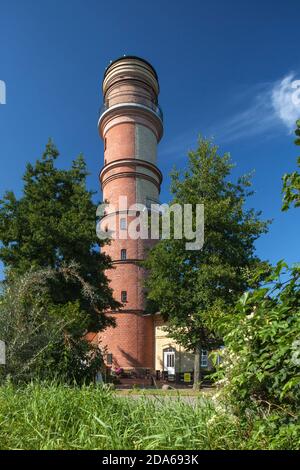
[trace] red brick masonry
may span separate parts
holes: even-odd
[[[118,213],[120,196],[127,196],[129,206],[135,203],[145,203],[147,187],[151,197],[160,191],[161,175],[155,164],[156,153],[155,148],[162,135],[162,121],[154,111],[159,88],[156,74],[152,67],[139,58],[123,58],[112,63],[105,72],[103,84],[103,92],[106,110],[99,119],[99,132],[104,141],[104,165],[100,174],[100,181],[103,192],[103,199],[114,205]],[[99,335],[100,347],[106,347],[107,353],[112,354],[113,367],[120,367],[126,369],[154,369],[154,324],[152,315],[145,315],[145,300],[143,284],[146,273],[137,260],[143,260],[150,240],[116,239],[102,249],[113,259],[114,269],[108,271],[107,274],[116,299],[121,302],[121,293],[126,290],[127,300],[120,312],[107,312],[116,319],[116,327],[107,329]],[[147,148],[147,138],[154,143],[154,150]],[[126,249],[126,260],[121,260],[121,249]],[[117,214],[117,233],[119,233],[119,219],[123,214]],[[152,152],[152,161],[143,156],[143,148],[146,156]]]

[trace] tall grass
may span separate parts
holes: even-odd
[[[17,388],[9,384],[0,387],[0,449],[161,449],[229,449],[268,448],[269,444],[250,421],[246,426],[229,413],[215,406],[211,400],[206,398],[198,398],[188,402],[182,398],[142,397],[120,397],[107,388],[84,387],[80,388],[54,384],[35,384]]]

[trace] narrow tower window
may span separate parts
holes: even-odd
[[[127,258],[127,254],[126,249],[121,249],[121,260],[126,260]]]
[[[112,365],[113,361],[113,355],[110,353],[108,353],[106,359],[107,365]]]
[[[126,221],[127,223],[126,218],[120,218],[120,229],[122,230],[126,230],[127,226],[126,223]]]
[[[127,291],[121,291],[121,302],[123,303],[127,302]]]

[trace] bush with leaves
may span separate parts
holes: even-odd
[[[218,372],[225,384],[224,390],[237,413],[253,407],[266,408],[283,412],[285,417],[297,420],[297,411],[300,405],[300,265],[290,268],[281,260],[268,277],[263,286],[243,295],[232,313],[221,317],[219,326],[224,335],[224,359]]]
[[[6,366],[1,368],[0,377],[10,376],[12,380],[17,382],[30,380],[34,378],[48,378],[57,377],[61,380],[81,382],[93,380],[97,371],[103,366],[101,351],[84,338],[89,324],[89,315],[81,306],[78,300],[61,304],[54,304],[50,294],[49,281],[56,282],[63,279],[70,286],[79,289],[87,304],[94,308],[98,300],[97,290],[83,279],[79,273],[79,268],[76,263],[64,264],[57,269],[47,268],[29,272],[24,275],[12,275],[8,281],[3,284],[3,289],[0,299],[0,338],[6,342]]]
[[[284,195],[283,202],[282,210],[285,211],[289,209],[292,204],[295,208],[300,207],[300,174],[297,170],[292,173],[283,175],[283,189],[282,191]],[[300,119],[296,123],[297,127],[295,131],[296,136],[295,143],[296,145],[300,145]],[[297,162],[298,168],[300,168],[300,157],[298,157]]]

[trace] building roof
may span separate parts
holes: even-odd
[[[106,68],[105,70],[104,77],[104,79],[110,67],[117,62],[122,60],[125,59],[135,59],[143,62],[149,66],[152,70],[154,74],[156,79],[158,80],[158,76],[156,71],[154,67],[146,60],[138,56],[130,55],[126,55],[119,57],[111,62],[110,63]]]

